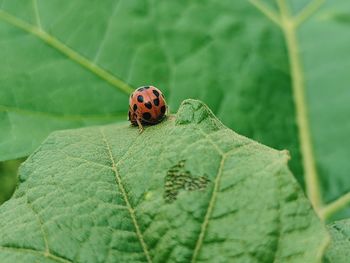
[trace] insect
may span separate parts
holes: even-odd
[[[133,125],[138,125],[140,132],[142,132],[144,123],[149,125],[156,124],[162,121],[165,116],[167,111],[167,107],[166,102],[164,96],[160,90],[153,86],[144,86],[136,89],[131,95],[129,101],[129,110],[128,114],[129,120]]]

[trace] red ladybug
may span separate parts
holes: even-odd
[[[140,129],[141,133],[143,129],[143,124],[155,124],[160,122],[164,119],[167,109],[166,102],[164,96],[160,90],[153,86],[145,86],[137,89],[131,94],[129,101],[129,112],[128,114],[130,122],[134,125],[138,125]]]

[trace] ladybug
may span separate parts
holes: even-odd
[[[167,111],[167,107],[166,102],[164,96],[160,90],[153,86],[144,86],[136,89],[131,95],[129,101],[129,110],[128,114],[129,120],[133,125],[138,125],[141,133],[143,130],[143,124],[147,124],[149,125],[156,124],[162,121],[165,116]]]

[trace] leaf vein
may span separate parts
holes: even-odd
[[[207,229],[212,212],[213,211],[216,200],[217,193],[219,189],[220,184],[220,180],[222,176],[223,168],[226,159],[225,156],[222,156],[220,164],[218,169],[218,173],[215,180],[214,185],[214,187],[212,193],[204,220],[202,224],[200,233],[198,237],[191,261],[192,263],[196,262],[199,253],[203,243]]]
[[[7,251],[11,251],[19,253],[26,253],[33,254],[37,256],[41,256],[47,258],[49,258],[57,262],[64,263],[72,263],[74,262],[70,260],[62,257],[60,256],[54,255],[50,253],[47,253],[43,251],[39,251],[34,249],[28,248],[22,248],[10,247],[0,246],[0,250]]]
[[[107,24],[104,34],[97,50],[95,56],[93,60],[94,63],[97,63],[99,59],[101,50],[104,46],[105,42],[106,41],[109,30],[112,23],[112,20],[115,15],[122,0],[118,0],[114,6],[110,17]]]
[[[30,201],[29,200],[27,194],[26,197],[26,202],[27,206],[31,209],[35,216],[36,217],[37,217],[40,227],[40,228],[42,235],[45,246],[45,252],[46,254],[50,254],[50,251],[48,243],[47,235],[44,228],[44,224],[42,219],[39,214],[34,208]]]
[[[95,64],[87,58],[77,52],[69,47],[67,45],[48,33],[24,21],[19,19],[12,15],[2,10],[0,12],[0,19],[11,25],[20,29],[35,36],[70,59],[96,75],[97,76],[121,91],[129,95],[134,89],[125,82],[109,72]]]
[[[196,260],[201,249],[205,236],[209,222],[216,200],[216,196],[219,189],[221,176],[222,176],[222,172],[223,168],[226,158],[227,154],[226,156],[223,151],[217,146],[207,134],[200,129],[198,129],[203,136],[213,145],[215,149],[221,156],[221,161],[219,166],[217,175],[215,179],[214,186],[210,199],[208,206],[201,228],[194,250],[191,261],[192,263],[196,262]]]
[[[40,16],[38,8],[38,4],[37,1],[39,0],[32,0],[33,7],[34,11],[34,13],[36,20],[37,25],[40,30],[42,30],[42,28]]]
[[[281,26],[281,24],[280,17],[273,11],[259,0],[249,0],[249,2],[259,10],[268,18],[277,25],[280,26]]]
[[[324,2],[326,0],[315,0],[311,2],[302,10],[299,13],[295,18],[295,22],[297,28],[299,26],[303,23],[315,13],[321,6]]]
[[[219,147],[210,137],[210,136],[200,129],[198,129],[207,140],[208,142],[212,144],[217,152],[221,155],[221,159],[216,178],[215,178],[213,191],[212,192],[209,203],[201,228],[194,250],[191,261],[192,263],[196,262],[198,256],[203,244],[205,236],[209,223],[216,201],[217,193],[219,192],[220,184],[221,179],[223,174],[223,168],[227,157],[238,150],[240,150],[252,144],[250,143],[244,144],[227,152],[223,152]]]
[[[106,136],[102,128],[100,128],[100,133],[101,131],[102,138],[106,146],[108,153],[109,156],[112,163],[112,168],[115,174],[115,176],[116,182],[123,196],[125,202],[127,206],[128,210],[136,231],[136,234],[140,242],[142,248],[144,252],[147,262],[151,263],[152,261],[147,245],[145,242],[139,225],[135,214],[135,211],[130,202],[129,199],[128,195],[122,181],[118,170],[117,167],[120,162],[123,158],[123,157],[127,155],[128,151],[125,152],[124,156],[122,156],[118,162],[115,162],[111,149]],[[129,150],[131,147],[130,145]]]
[[[282,23],[282,30],[284,34],[287,46],[288,54],[290,61],[290,66],[292,81],[292,86],[296,112],[296,117],[298,126],[300,143],[302,154],[303,166],[305,173],[305,179],[308,196],[314,208],[318,211],[322,202],[318,179],[318,175],[316,167],[309,122],[305,93],[305,82],[297,36],[296,33],[296,27],[290,14],[287,4],[285,0],[278,0]]]
[[[317,10],[322,2],[323,1],[315,0],[298,15],[296,19],[290,14],[286,0],[277,0],[279,8],[280,25],[286,42],[289,60],[293,94],[296,112],[296,120],[298,125],[299,139],[301,147],[304,174],[308,196],[313,206],[319,214],[322,201],[319,187],[318,174],[316,166],[308,116],[308,112],[305,95],[305,82],[297,36],[296,31],[297,27]],[[250,0],[250,2],[265,15],[267,14],[258,6],[262,4],[257,0]]]

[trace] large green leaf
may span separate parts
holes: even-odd
[[[300,183],[304,184],[303,173],[308,185],[308,194],[318,210],[322,209],[322,202],[330,202],[350,190],[350,178],[347,173],[350,169],[349,154],[350,142],[347,138],[350,131],[350,126],[348,121],[350,92],[348,88],[349,79],[350,33],[348,20],[350,4],[347,0],[322,1],[316,0],[289,1],[291,12],[282,9],[287,0],[260,0],[242,1],[220,0],[175,1],[145,0],[70,1],[66,0],[2,0],[0,15],[0,56],[2,60],[0,67],[0,160],[13,158],[31,153],[50,131],[64,128],[119,121],[124,118],[127,107],[127,94],[133,87],[151,83],[161,88],[167,96],[171,109],[175,110],[184,98],[199,98],[207,103],[225,124],[243,134],[278,149],[288,149],[292,155],[291,168]]]
[[[0,259],[1,263],[24,262],[242,262],[319,262],[328,241],[327,233],[287,167],[288,154],[284,151],[276,151],[237,134],[220,123],[202,102],[187,99],[181,106],[177,116],[171,116],[161,124],[149,127],[140,135],[136,126],[114,125],[57,132],[53,133],[20,169],[21,183],[13,198],[0,207]]]
[[[331,234],[332,239],[331,244],[327,250],[325,257],[325,261],[331,263],[348,263],[350,258],[350,224],[349,220],[343,220],[335,222],[329,225],[329,230]]]
[[[273,27],[252,5],[244,1],[154,1],[125,0],[89,1],[78,0],[74,1],[7,0],[2,3],[0,14],[0,55],[5,62],[0,65],[1,88],[0,93],[1,116],[0,143],[0,159],[7,159],[30,153],[51,130],[80,126],[101,122],[115,122],[127,115],[127,97],[120,89],[120,83],[114,80],[116,76],[135,87],[152,82],[166,93],[171,110],[175,111],[182,100],[188,98],[200,98],[210,105],[227,125],[268,144],[282,149],[287,148],[293,153],[292,167],[297,176],[301,176],[296,128],[294,119],[289,76],[282,35],[278,28]],[[277,111],[280,115],[272,119]]]
[[[337,0],[319,1],[310,1],[309,9],[301,13],[296,5],[295,12],[299,12],[300,23],[297,29],[299,40],[299,55],[301,59],[301,70],[304,76],[304,83],[306,98],[306,102],[309,112],[309,119],[312,143],[314,147],[316,166],[324,202],[329,202],[350,191],[350,179],[349,175],[350,165],[349,159],[350,153],[350,124],[349,120],[350,112],[350,91],[349,87],[350,79],[350,23],[341,18],[350,16],[350,1],[344,0]],[[306,1],[300,1],[304,6]],[[295,3],[299,1],[289,1]]]
[[[299,146],[302,156],[302,162],[304,170],[304,178],[308,195],[315,207],[323,217],[331,217],[350,202],[350,180],[348,174],[350,167],[348,160],[350,145],[348,138],[350,127],[348,120],[350,113],[350,90],[348,86],[350,79],[349,71],[350,51],[350,35],[349,24],[346,20],[350,13],[350,2],[343,0],[329,1],[317,0],[307,1],[303,0],[295,1],[279,0],[273,1],[249,0],[273,25],[283,32],[287,53],[284,59],[289,59],[291,82],[296,113],[295,118],[297,122],[299,137]],[[269,144],[278,147],[279,142],[275,144]],[[345,217],[346,213],[337,216]]]

